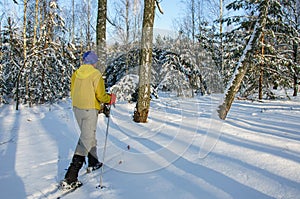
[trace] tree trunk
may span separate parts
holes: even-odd
[[[248,65],[244,63],[245,60],[249,50],[251,49],[251,46],[254,42],[254,38],[256,34],[257,29],[257,25],[256,23],[254,30],[250,39],[248,42],[248,44],[245,48],[242,56],[241,56],[236,69],[235,75],[232,80],[230,86],[225,93],[225,97],[223,103],[220,105],[218,110],[217,110],[219,114],[219,118],[225,120],[229,111],[234,100],[234,98],[240,87],[240,85],[247,71]]]
[[[220,16],[219,21],[220,19],[220,24],[218,25],[220,25],[219,29],[220,33],[220,63],[221,75],[224,79],[225,74],[224,69],[224,58],[223,51],[224,53],[223,38],[223,0],[220,0]]]
[[[293,96],[297,96],[298,90],[298,76],[297,78],[299,71],[297,68],[297,66],[295,66],[294,75],[294,89]],[[294,63],[297,64],[298,60],[298,44],[294,43],[293,48]]]
[[[134,113],[134,121],[143,123],[147,122],[148,115],[150,106],[150,82],[151,72],[152,58],[153,36],[153,30],[155,10],[155,0],[145,0],[144,3],[143,32],[142,30],[141,54],[140,58],[139,81],[139,86],[138,99]]]
[[[27,53],[27,40],[26,35],[27,27],[26,29],[27,21],[27,0],[24,0],[24,8],[23,25],[23,58],[23,65],[20,70],[18,74],[17,80],[16,91],[16,110],[20,109],[19,108],[19,101],[20,103],[19,94],[19,87],[21,76],[22,71],[26,66],[27,59],[26,61]],[[28,90],[28,88],[26,88],[26,93]]]
[[[125,7],[126,5],[125,18],[126,32],[125,41],[125,45],[128,45],[129,41],[129,32],[130,28],[129,17],[129,12],[130,6],[129,8],[130,3],[129,5],[129,0],[126,0]]]
[[[27,0],[24,0],[24,18],[23,22],[24,20],[23,31],[23,48],[24,64],[23,62],[24,66],[23,66],[25,70],[27,63],[27,35],[26,37],[27,29],[27,7],[28,3]],[[25,88],[26,90],[26,94],[28,97],[29,93],[29,89],[28,76],[27,74],[25,78],[26,84]]]
[[[71,37],[71,41],[74,45],[75,41],[75,2],[74,1],[76,0],[72,0],[72,26]]]
[[[259,84],[259,100],[262,100],[263,96],[263,77],[264,73],[263,66],[261,66],[260,69]]]
[[[36,0],[35,3],[35,20],[33,34],[34,34],[33,37],[33,41],[32,48],[34,49],[36,48],[37,36],[37,29],[39,26],[39,0]],[[31,87],[30,81],[27,81],[28,85],[27,85],[29,89],[28,92],[29,107],[32,107],[33,101],[32,97],[32,93],[30,89]],[[33,67],[35,66],[30,66],[30,70],[31,74],[33,71]]]
[[[296,74],[294,74],[294,89],[293,96],[297,96],[298,90],[298,79]]]
[[[34,27],[34,31],[33,35],[34,33],[33,44],[33,48],[35,47],[37,38],[37,29],[39,21],[38,18],[39,14],[38,10],[39,12],[39,0],[36,0],[35,5],[35,22]]]
[[[140,35],[140,28],[141,20],[142,18],[141,13],[138,8],[141,4],[140,0],[134,0],[134,25],[133,29],[132,38],[134,38],[134,41],[137,41]]]
[[[258,43],[255,41],[262,37],[261,36],[259,32],[257,37],[257,28],[261,26],[261,30],[263,30],[265,26],[270,2],[266,0],[266,4],[265,4],[263,9],[261,12],[261,18],[257,20],[252,34],[244,51],[238,62],[235,73],[229,86],[225,93],[224,101],[223,102],[219,107],[217,111],[219,115],[219,118],[225,120],[229,111],[234,100],[234,98],[240,87],[240,85],[247,71],[248,65],[244,63],[249,51],[252,47],[253,44]]]
[[[192,40],[194,46],[195,40],[195,28],[196,30],[195,23],[195,0],[192,0],[191,4],[192,3],[191,13],[192,11],[191,15],[192,13]]]
[[[259,100],[262,100],[263,96],[263,83],[264,67],[264,63],[261,63],[260,66],[260,71],[259,86]],[[261,40],[262,48],[261,50],[262,62],[264,62],[264,33],[262,33]]]
[[[219,112],[219,118],[225,120],[229,111],[234,100],[234,98],[240,87],[240,85],[246,73],[248,64],[243,63],[239,68],[238,70],[238,74],[237,74],[232,82],[232,84],[226,93],[224,101],[219,107],[218,114]]]
[[[103,75],[104,71],[105,73],[106,63],[106,26],[107,8],[107,0],[98,0],[98,6],[97,25],[97,42],[96,40],[97,46],[97,53],[99,57],[99,64],[97,67]]]
[[[129,0],[126,0],[125,5],[126,9],[125,14],[125,21],[126,33],[125,38],[126,54],[126,61],[125,59],[126,65],[126,75],[128,74],[129,64],[129,52],[130,48],[129,43],[129,32],[130,28],[129,19],[129,12],[130,6],[129,8],[130,3],[129,5]]]
[[[87,3],[88,4],[87,7],[87,21],[88,19],[87,24],[87,44],[88,50],[89,50],[93,49],[91,48],[92,44],[91,37],[91,33],[90,29],[91,23],[90,14],[91,16],[90,7],[90,0],[88,0]]]
[[[53,18],[53,11],[48,9],[49,4],[47,4],[47,1],[43,1],[43,6],[42,10],[44,17],[45,20],[47,20],[46,32],[44,46],[43,45],[44,50],[48,49],[50,45],[53,40],[54,36],[54,29],[53,24],[51,21]],[[41,98],[39,103],[45,103],[46,99],[45,101],[46,92],[48,92],[45,90],[46,78],[46,68],[48,59],[47,58],[45,59],[44,57],[43,62],[43,66],[41,74],[41,89],[42,93]]]

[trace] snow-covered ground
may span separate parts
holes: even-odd
[[[291,100],[254,102],[236,100],[225,121],[217,120],[212,111],[219,101],[218,95],[184,99],[167,96],[152,100],[148,124],[136,124],[131,120],[135,104],[119,103],[113,108],[109,128],[109,133],[103,177],[103,184],[109,188],[103,189],[96,188],[100,181],[99,172],[87,175],[82,175],[79,179],[85,183],[83,187],[68,195],[64,198],[94,198],[123,199],[132,198],[141,199],[189,198],[218,199],[234,198],[238,199],[269,198],[286,198],[295,199],[300,197],[300,101],[298,97]],[[72,157],[79,134],[72,110],[70,100],[66,100],[57,104],[51,105],[37,106],[30,108],[22,106],[20,111],[15,111],[14,105],[1,105],[0,110],[0,194],[2,199],[13,198],[19,199],[26,198],[52,198],[58,182],[62,180]],[[100,114],[98,124],[98,156],[102,158],[107,119]]]

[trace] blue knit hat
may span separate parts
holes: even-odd
[[[92,51],[88,51],[84,53],[83,56],[83,63],[86,64],[94,64],[98,62],[98,56]]]

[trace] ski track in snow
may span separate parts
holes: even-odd
[[[131,121],[135,104],[119,103],[112,109],[107,149],[105,171],[103,176],[104,182],[109,188],[105,190],[100,190],[95,188],[99,183],[99,177],[83,177],[85,185],[64,198],[107,198],[112,199],[135,198],[206,198],[211,199],[252,198],[266,198],[291,199],[298,198],[300,194],[300,102],[298,97],[290,101],[271,101],[255,102],[235,100],[226,121],[218,121],[213,118],[212,110],[219,102],[219,96],[214,95],[189,99],[164,96],[159,99],[152,100],[148,123],[144,124],[137,124]],[[20,111],[15,111],[13,105],[1,105],[0,110],[0,154],[1,158],[0,173],[0,186],[1,198],[51,198],[51,194],[56,190],[58,182],[62,180],[72,157],[79,133],[69,100],[52,105],[38,106],[31,108],[21,106]],[[107,118],[99,114],[97,135],[98,145],[98,155],[101,161],[103,150]],[[212,143],[214,147],[206,157],[199,156],[202,147],[206,147],[204,140]]]

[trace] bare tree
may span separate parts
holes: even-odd
[[[141,4],[140,0],[118,0],[114,2],[114,11],[115,15],[113,17],[109,17],[109,21],[112,26],[117,37],[125,46],[134,41],[136,41],[140,39],[139,33],[141,28],[142,14],[142,9],[140,9],[141,5]]]
[[[134,121],[139,122],[146,123],[147,121],[150,105],[150,82],[151,70],[152,58],[153,36],[153,30],[155,11],[155,0],[144,0],[144,9],[143,26],[142,31],[141,54],[140,58],[139,81],[139,86],[138,99],[134,113]]]

